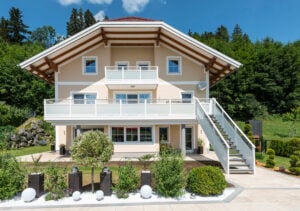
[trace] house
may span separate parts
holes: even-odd
[[[197,139],[201,138],[208,141],[205,146],[207,150],[210,142],[218,156],[226,172],[254,172],[254,146],[235,124],[215,99],[209,99],[209,88],[224,77],[237,69],[242,64],[233,59],[192,38],[161,21],[132,17],[122,18],[99,22],[54,46],[21,63],[20,66],[33,74],[54,85],[55,89],[55,99],[44,99],[44,116],[45,120],[54,124],[56,128],[56,150],[60,144],[65,144],[68,150],[77,135],[88,130],[100,130],[107,134],[114,143],[115,152],[145,152],[149,153],[158,152],[160,144],[166,142],[185,153],[192,153],[197,147]],[[237,160],[241,163],[234,164]]]

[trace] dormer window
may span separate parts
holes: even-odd
[[[181,74],[181,57],[177,56],[171,56],[167,57],[167,74],[171,74],[169,75],[175,74],[173,75]]]
[[[97,62],[97,57],[95,56],[90,56],[88,57],[83,57],[82,62],[83,70],[83,74],[90,75],[94,75],[98,73]]]

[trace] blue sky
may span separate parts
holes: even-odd
[[[23,22],[29,26],[31,30],[44,25],[52,25],[60,35],[65,35],[66,31],[66,23],[70,16],[72,8],[83,8],[83,10],[90,9],[95,16],[100,19],[105,15],[111,18],[115,18],[127,16],[137,16],[155,19],[162,20],[186,34],[190,29],[194,32],[201,33],[205,31],[213,32],[222,24],[227,27],[231,34],[234,24],[239,24],[243,31],[248,34],[253,41],[260,40],[269,37],[285,43],[300,40],[300,0],[184,0],[186,1],[178,0],[0,0],[0,16],[8,17],[8,11],[13,6],[19,8],[23,13]]]

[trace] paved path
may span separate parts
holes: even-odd
[[[265,211],[269,210],[276,211],[295,211],[300,210],[300,178],[291,176],[278,172],[273,171],[262,167],[256,167],[256,175],[230,175],[227,179],[231,182],[241,187],[241,192],[229,202],[215,203],[176,204],[164,205],[150,205],[128,206],[84,207],[60,208],[48,208],[42,210],[49,211],[97,211],[111,211],[109,210],[118,211],[128,210],[133,211],[139,210],[148,211],[169,211],[184,210],[188,211],[197,210],[204,210],[209,211],[220,210],[225,211],[229,210],[232,211],[254,210],[256,211],[261,210]],[[14,210],[13,208],[8,210]]]

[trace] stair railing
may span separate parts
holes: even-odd
[[[201,104],[199,100],[200,99],[195,99],[195,104],[196,108],[195,109],[196,113],[196,117],[199,123],[205,132],[206,135],[216,154],[217,155],[224,170],[227,175],[229,174],[229,150],[230,146],[227,143],[224,138],[215,125],[206,111],[206,110]]]
[[[217,120],[229,137],[230,139],[242,155],[251,170],[255,173],[255,146],[248,138],[243,132],[230,117],[226,112],[216,100],[217,99],[213,98],[211,100],[212,110],[212,114]]]

